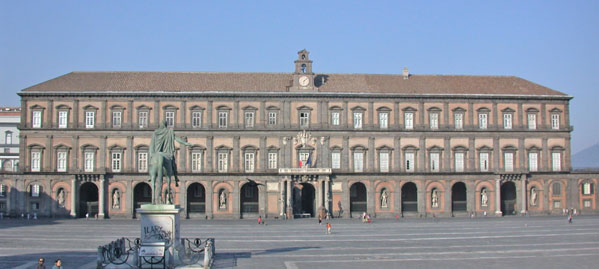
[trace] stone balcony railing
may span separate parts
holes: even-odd
[[[286,175],[329,175],[333,172],[331,168],[310,168],[306,167],[304,168],[279,168],[279,174]]]

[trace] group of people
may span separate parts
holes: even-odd
[[[39,258],[37,267],[35,268],[38,269],[46,269],[45,263],[45,259],[43,258]],[[62,263],[61,259],[57,259],[52,267],[52,269],[63,269],[62,264]]]
[[[372,222],[370,214],[366,213],[367,212],[363,212],[362,217],[362,222],[365,223],[370,223]]]

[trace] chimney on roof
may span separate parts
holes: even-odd
[[[407,67],[404,67],[403,72],[403,79],[406,80],[409,78],[409,71]]]

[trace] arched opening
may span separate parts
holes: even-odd
[[[407,183],[402,186],[401,195],[402,201],[401,199],[402,207],[401,205],[402,212],[417,212],[418,210],[417,197],[417,188],[416,184],[415,184],[411,182]]]
[[[86,217],[86,213],[90,217],[94,217],[98,212],[98,188],[93,182],[87,182],[80,185],[79,204],[78,217]]]
[[[302,183],[295,186],[294,189],[294,215],[299,215],[299,217],[314,217],[315,215],[314,201],[315,197],[315,189],[312,184],[308,183]]]
[[[467,209],[467,204],[466,187],[464,183],[462,182],[458,182],[453,185],[452,190],[452,212],[466,211]]]
[[[359,182],[354,184],[350,187],[350,212],[360,214],[364,212],[367,212],[367,194],[365,184]]]
[[[516,187],[514,183],[515,182],[508,181],[510,182],[506,182],[501,185],[501,210],[503,213],[503,215],[515,215],[516,213],[515,204],[516,206]]]
[[[241,205],[241,212],[242,216],[250,214],[258,214],[259,210],[259,194],[257,184],[245,183],[241,189],[241,197],[240,201]]]
[[[2,171],[7,172],[11,172],[13,171],[12,164],[12,160],[5,160],[2,164]]]
[[[134,189],[134,207],[135,209],[140,208],[142,204],[147,204],[151,203],[152,199],[151,200],[152,191],[150,185],[144,182],[137,184]]]
[[[203,185],[199,183],[193,183],[188,187],[187,192],[187,208],[188,218],[191,214],[198,213],[205,213],[205,189]]]

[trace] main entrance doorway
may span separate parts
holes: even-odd
[[[402,186],[401,195],[402,199],[401,201],[402,207],[401,205],[402,212],[417,212],[418,210],[417,197],[417,187],[414,183],[410,182],[408,182]]]
[[[363,212],[367,212],[367,194],[365,185],[359,182],[354,184],[350,188],[350,212],[360,216]]]
[[[81,185],[80,188],[78,217],[86,217],[86,213],[90,217],[94,217],[98,212],[98,188],[94,183],[90,182],[86,182]]]
[[[453,185],[452,190],[452,211],[455,212],[465,212],[467,209],[466,185],[462,182],[458,182]]]
[[[514,183],[515,182],[510,181],[506,182],[501,185],[501,210],[503,213],[503,215],[515,215],[516,213],[515,204],[516,206],[516,187]]]
[[[312,184],[308,183],[302,183],[294,186],[294,216],[299,214],[299,217],[315,217],[315,189]]]
[[[150,185],[144,182],[137,184],[134,189],[134,207],[135,209],[140,208],[142,204],[148,204],[152,202],[151,195],[152,195],[152,191]]]

